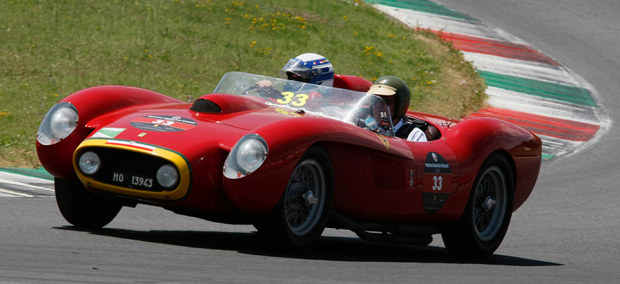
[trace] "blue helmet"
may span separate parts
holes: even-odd
[[[290,59],[282,69],[279,74],[281,78],[327,86],[332,86],[334,78],[334,70],[332,65],[328,59],[318,54],[310,53],[304,53],[294,58]]]

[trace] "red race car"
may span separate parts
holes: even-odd
[[[433,127],[438,133],[427,142],[410,142],[394,136],[389,109],[381,98],[364,92],[372,83],[355,76],[336,75],[334,88],[238,72],[224,74],[214,92],[187,103],[144,89],[120,86],[102,86],[85,89],[68,96],[50,109],[41,124],[37,136],[37,153],[42,164],[55,178],[56,200],[61,213],[68,222],[79,227],[100,228],[112,221],[123,206],[134,206],[138,203],[159,206],[177,213],[232,224],[252,224],[268,239],[293,247],[309,245],[318,239],[326,227],[351,230],[364,240],[425,246],[431,242],[433,234],[441,234],[448,251],[454,255],[471,258],[486,258],[495,251],[504,237],[513,212],[525,202],[534,187],[541,165],[541,140],[532,133],[512,124],[492,118],[475,118],[459,121],[411,111],[407,114],[421,129]],[[264,80],[271,81],[270,88],[256,86]]]

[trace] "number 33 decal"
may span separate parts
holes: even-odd
[[[307,101],[309,96],[306,94],[299,94],[295,95],[294,93],[290,92],[283,92],[282,94],[283,98],[277,100],[277,102],[281,104],[286,104],[284,105],[291,103],[291,105],[298,107],[305,105]]]
[[[432,190],[435,191],[440,191],[442,188],[442,183],[443,181],[442,176],[433,176],[433,183]]]

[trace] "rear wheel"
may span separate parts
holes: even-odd
[[[67,180],[59,178],[55,178],[54,182],[55,188],[55,192],[57,204],[61,213],[66,220],[74,226],[94,229],[101,228],[108,224],[114,219],[121,209],[122,205],[110,199],[102,197],[94,196],[87,192],[85,188],[78,179]]]
[[[486,160],[477,176],[464,213],[460,220],[452,226],[445,229],[442,233],[442,238],[449,253],[457,257],[477,259],[483,259],[492,255],[502,242],[508,227],[511,218],[512,210],[514,183],[510,165],[506,158],[498,154],[493,154]]]
[[[331,162],[326,152],[320,148],[312,147],[304,154],[295,168],[290,178],[282,198],[274,209],[255,224],[259,232],[279,244],[287,246],[306,246],[316,241],[322,233],[327,223],[331,211],[333,196],[333,183]]]

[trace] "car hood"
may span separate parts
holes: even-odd
[[[191,104],[180,104],[158,105],[145,109],[128,109],[103,116],[89,122],[88,126],[94,129],[88,138],[95,139],[112,139],[122,141],[131,141],[165,148],[189,155],[203,147],[218,147],[225,150],[230,150],[241,137],[256,128],[273,122],[302,116],[293,111],[269,106],[264,104],[242,107],[232,111],[228,110],[217,113],[210,113],[198,112],[190,109]]]

